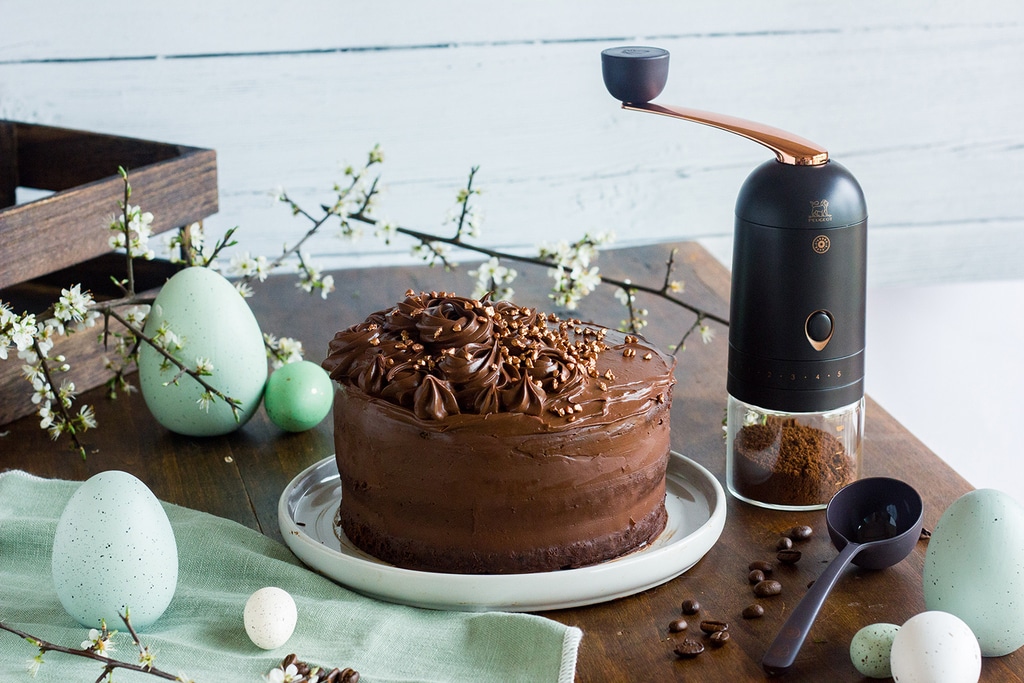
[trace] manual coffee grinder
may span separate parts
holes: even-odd
[[[735,497],[763,507],[800,510],[824,508],[834,493],[859,475],[863,426],[867,212],[862,190],[853,176],[817,144],[776,128],[726,115],[652,103],[667,83],[669,52],[653,47],[617,47],[602,51],[602,70],[607,89],[627,110],[648,112],[708,125],[746,137],[771,149],[776,157],[755,168],[742,185],[736,202],[730,310],[727,392],[727,486]]]

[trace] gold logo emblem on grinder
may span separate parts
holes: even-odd
[[[819,254],[824,254],[830,249],[830,241],[828,237],[824,235],[817,235],[812,242],[812,247],[815,252]]]
[[[808,217],[808,222],[827,222],[832,220],[832,217],[828,210],[829,203],[827,199],[818,200],[818,201],[810,200],[811,210],[810,214]]]

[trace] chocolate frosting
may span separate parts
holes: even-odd
[[[333,379],[413,411],[418,418],[440,420],[456,414],[485,414],[507,412],[538,416],[547,412],[563,417],[577,415],[579,400],[590,387],[600,391],[611,376],[603,378],[598,358],[609,349],[605,329],[570,320],[561,320],[506,301],[493,302],[434,292],[416,294],[409,290],[404,300],[390,309],[373,313],[367,320],[337,333],[329,345],[329,354],[323,365]],[[650,360],[653,350],[643,349]]]

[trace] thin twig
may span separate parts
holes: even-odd
[[[542,258],[512,254],[465,242],[399,226],[397,232],[416,239],[425,244],[432,242],[441,242],[491,257],[550,268],[554,267],[570,273],[572,268]],[[614,278],[602,276],[602,282],[622,289],[642,292],[662,298],[695,314],[700,318],[714,321],[726,327],[729,323],[727,319],[688,303],[670,294],[667,286],[657,288]],[[376,224],[377,220],[364,214],[352,214],[350,218],[372,225]]]
[[[146,343],[173,365],[178,368],[179,372],[172,381],[176,383],[182,376],[187,375],[193,379],[208,393],[226,402],[231,409],[235,419],[239,421],[241,414],[241,401],[228,396],[208,383],[197,373],[188,367],[167,350],[157,341],[133,325],[113,309],[105,312],[126,327],[141,341]]]
[[[55,403],[65,426],[62,431],[68,433],[73,443],[73,449],[79,452],[84,461],[86,457],[86,450],[79,440],[77,434],[72,417],[64,404],[49,368],[46,358],[39,345],[38,338],[33,336],[33,349],[39,361],[39,366],[48,387],[47,393],[51,399],[51,407]]]
[[[116,669],[123,669],[151,675],[166,680],[177,681],[181,680],[179,677],[151,666],[144,666],[113,659],[100,654],[92,649],[71,648],[58,645],[29,634],[6,624],[0,621],[0,629],[22,638],[39,649],[40,655],[50,651],[98,661],[105,665],[103,671],[96,681],[101,681]],[[126,620],[125,616],[121,615],[123,620]]]

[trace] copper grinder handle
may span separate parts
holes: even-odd
[[[648,112],[702,124],[737,134],[765,146],[774,152],[778,161],[785,164],[810,166],[825,164],[828,160],[828,152],[821,146],[811,141],[783,130],[760,123],[722,114],[680,107],[646,103],[622,102],[622,109]]]

